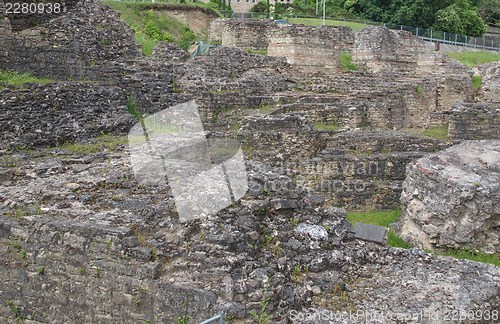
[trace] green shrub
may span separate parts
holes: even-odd
[[[352,55],[350,54],[345,53],[340,55],[339,65],[342,69],[343,72],[350,71],[357,71],[360,69],[353,63],[352,62]]]
[[[472,75],[472,81],[473,87],[477,90],[479,89],[482,83],[482,79],[483,77],[478,75],[474,75],[473,77]]]

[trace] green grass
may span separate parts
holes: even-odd
[[[248,49],[245,51],[251,54],[267,55],[267,50],[252,50]]]
[[[351,54],[343,53],[345,54],[341,54],[339,60],[339,65],[342,69],[343,72],[350,71],[357,71],[360,69],[353,63],[352,62],[352,56]]]
[[[289,18],[288,21],[292,23],[302,24],[306,25],[315,26],[322,26],[323,24],[322,19],[320,18],[297,18],[297,20],[294,19],[296,18]],[[365,28],[365,24],[363,23],[352,22],[346,21],[345,26],[358,30]],[[342,20],[334,20],[326,19],[325,21],[325,25],[342,26],[344,26],[344,21]]]
[[[473,77],[472,75],[472,81],[473,87],[477,90],[479,89],[482,83],[482,79],[483,77],[478,75],[474,75]]]
[[[475,66],[483,64],[500,60],[500,54],[493,53],[485,51],[476,51],[478,52],[470,51],[464,51],[459,53],[453,53],[449,52],[447,53],[450,57],[455,59],[461,62],[467,66]]]
[[[492,265],[500,266],[500,254],[497,253],[491,254],[478,253],[464,249],[459,250],[454,248],[453,250],[449,250],[444,252],[439,252],[427,251],[438,255],[451,256],[457,259],[467,259],[473,261],[494,264]]]
[[[50,83],[55,81],[48,79],[40,79],[32,76],[28,73],[20,74],[18,72],[12,71],[7,71],[5,72],[0,70],[0,83],[2,82],[19,87],[23,86],[26,83]]]
[[[402,210],[396,210],[394,211],[379,211],[359,212],[347,213],[347,220],[353,225],[359,222],[371,224],[380,226],[387,227],[393,222],[397,220]],[[450,256],[459,259],[467,259],[473,261],[493,264],[500,267],[500,257],[499,253],[491,254],[478,253],[463,249],[461,250],[450,250],[442,252],[439,252],[427,250],[428,253],[432,253],[437,255]],[[413,247],[395,234],[389,231],[387,245],[408,249]]]
[[[63,144],[61,148],[67,151],[74,153],[94,153],[106,151],[116,151],[117,146],[127,144],[127,138],[123,137],[107,135],[102,135],[97,137],[95,143],[69,143]]]
[[[353,224],[360,222],[376,225],[380,226],[387,227],[393,222],[397,220],[402,210],[396,210],[394,211],[379,211],[359,212],[355,212],[347,214],[347,220]]]
[[[149,56],[152,54],[152,49],[157,46],[157,41],[151,39],[140,30],[137,30],[135,34],[135,38],[138,43],[142,45],[142,51],[144,55]]]
[[[192,41],[205,39],[207,37],[203,35],[196,35],[191,31],[190,27],[179,20],[168,16],[161,12],[160,8],[166,4],[163,3],[131,2],[109,1],[103,1],[113,9],[121,12],[121,19],[130,25],[136,32],[135,38],[138,43],[142,45],[142,50],[145,55],[151,55],[153,49],[159,41],[164,41],[175,42],[186,51]]]
[[[359,212],[351,213],[347,214],[347,220],[353,225],[359,222],[371,224],[381,226],[388,228],[391,223],[397,220],[402,210],[396,210],[394,211],[379,211]],[[388,235],[388,239],[387,244],[391,246],[404,248],[407,249],[413,247],[405,242],[405,241],[389,230]]]
[[[314,129],[317,130],[329,130],[335,132],[339,129],[339,128],[340,127],[335,124],[327,124],[317,123],[315,124],[314,125]]]
[[[436,127],[431,127],[423,131],[422,133],[427,136],[433,138],[447,141],[449,140],[448,129],[448,124]]]

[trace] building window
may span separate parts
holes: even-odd
[[[255,3],[256,1],[257,0],[252,0],[252,3]]]
[[[247,3],[249,3],[249,0],[246,0]]]

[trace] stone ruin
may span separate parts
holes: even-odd
[[[428,249],[440,249],[447,248],[456,249],[481,250],[487,253],[498,253],[500,249],[500,222],[499,187],[500,181],[499,168],[500,154],[498,140],[485,140],[483,141],[467,141],[437,153],[429,155],[414,162],[408,168],[408,173],[404,183],[401,200],[405,208],[397,223],[394,227],[405,239]]]
[[[350,27],[340,26],[324,26],[320,28],[312,26],[298,25],[281,25],[268,20],[248,19],[234,19],[219,19],[212,22],[209,31],[209,39],[220,42],[224,46],[238,47],[249,50],[267,50],[268,55],[273,56],[286,57],[288,63],[299,69],[311,72],[321,71],[330,73],[340,71],[339,59],[342,54],[352,55],[352,61],[360,70],[375,73],[421,74],[458,75],[472,75],[471,69],[440,52],[430,52],[425,49],[424,41],[406,31],[391,30],[380,26],[368,26],[355,34]]]
[[[409,212],[406,202],[421,182],[415,167],[423,163],[432,170],[436,187],[449,168],[437,169],[430,163],[459,149],[429,155],[466,139],[498,139],[498,103],[476,94],[476,103],[468,69],[443,55],[422,53],[417,45],[406,56],[404,46],[419,42],[406,34],[370,28],[355,35],[345,28],[316,29],[300,26],[275,33],[283,37],[310,38],[311,42],[319,41],[317,35],[328,34],[325,40],[349,47],[354,61],[364,72],[341,72],[333,55],[324,49],[321,54],[334,60],[329,71],[312,72],[282,57],[255,55],[233,47],[222,47],[187,61],[184,53],[172,44],[160,44],[150,58],[143,57],[129,27],[110,8],[95,1],[85,0],[50,24],[16,30],[7,19],[2,20],[1,38],[0,67],[56,80],[48,84],[5,85],[0,91],[1,162],[0,167],[0,271],[0,321],[24,320],[36,322],[171,323],[180,319],[199,323],[221,310],[227,320],[253,320],[268,300],[264,311],[275,323],[309,323],[315,314],[346,314],[350,311],[406,313],[424,322],[430,316],[445,316],[454,310],[500,312],[500,269],[492,265],[437,256],[418,248],[403,249],[356,239],[346,218],[346,210],[396,209],[403,198],[402,224],[421,221],[432,247],[466,245],[457,231],[433,236],[432,226]],[[211,139],[237,139],[245,155],[249,189],[243,199],[211,216],[180,223],[169,184],[141,185],[134,176],[124,135],[139,121],[128,111],[151,115],[192,99],[196,100],[203,125]],[[477,180],[482,186],[464,185],[474,198],[474,204],[485,210],[478,214],[489,231],[469,230],[470,238],[483,241],[487,252],[495,249],[498,229],[494,224],[499,212],[488,201],[495,193],[494,181]],[[373,51],[357,58],[355,42],[374,43],[368,35],[383,35],[390,43],[381,48],[365,45]],[[422,130],[447,127],[449,138],[429,138]],[[471,167],[481,175],[496,171],[490,156],[486,165]],[[261,51],[266,40],[233,38]],[[489,140],[482,149],[473,142],[465,142],[473,151],[498,147],[497,140]],[[468,203],[450,199],[448,207],[459,206],[469,216]],[[418,191],[454,195],[445,188],[436,192],[424,184]],[[273,38],[274,23],[265,22],[264,35]],[[215,21],[210,30],[225,30],[225,22]],[[383,51],[396,48],[401,52],[391,58]],[[304,56],[311,48],[297,48]],[[449,165],[462,169],[453,158]],[[23,57],[35,58],[26,66]],[[241,20],[234,28],[247,28]]]

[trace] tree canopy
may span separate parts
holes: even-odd
[[[500,0],[326,0],[326,15],[334,17],[347,17],[364,19],[372,21],[424,28],[474,36],[481,36],[487,31],[487,23],[493,25],[499,23],[500,15]],[[316,0],[296,0],[290,4],[276,3],[276,12],[281,14],[293,12],[300,15],[316,15]]]

